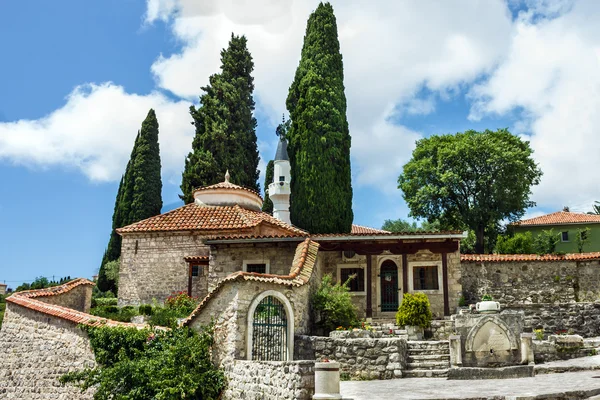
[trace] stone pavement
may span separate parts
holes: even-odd
[[[521,400],[546,399],[561,400],[582,399],[600,395],[600,371],[567,372],[558,374],[544,374],[531,378],[508,379],[472,380],[449,380],[441,378],[409,378],[381,381],[349,381],[341,382],[341,392],[344,398],[351,398],[355,400],[402,399],[494,399]]]
[[[535,365],[535,374],[541,374],[563,372],[568,372],[600,369],[600,354],[595,356],[583,357],[566,360],[556,361]]]

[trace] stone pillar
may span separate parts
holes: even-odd
[[[534,365],[534,358],[532,342],[533,338],[533,333],[521,333],[521,364],[525,364]]]
[[[315,393],[312,400],[329,399],[342,399],[340,392],[340,362],[315,362]]]
[[[450,357],[450,364],[452,368],[462,367],[462,363],[461,340],[461,335],[450,335],[449,339]]]

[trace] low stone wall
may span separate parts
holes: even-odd
[[[580,335],[584,337],[589,337],[600,336],[600,302],[592,303],[572,303],[550,304],[522,304],[510,306],[510,310],[524,311],[524,330],[528,331],[542,328],[548,334],[567,332]]]
[[[454,334],[455,330],[455,324],[454,320],[431,320],[431,326],[425,330],[425,334],[426,338],[437,341],[442,340],[448,340],[450,335]]]
[[[341,363],[341,374],[343,378],[356,379],[386,379],[401,378],[406,367],[407,349],[407,343],[405,339],[395,338],[338,338],[307,336],[295,336],[295,358],[300,359],[320,360],[327,359],[334,360]]]
[[[57,305],[88,313],[91,307],[91,301],[93,286],[91,285],[79,285],[66,292],[58,294],[53,294],[52,296],[36,297],[36,299],[45,303]]]
[[[240,399],[253,400],[310,400],[314,392],[314,361],[302,361],[280,362],[273,361],[265,362],[235,360],[226,370],[228,385],[222,396],[222,400],[236,400]]]
[[[547,340],[533,340],[534,359],[536,363],[541,363],[589,356],[598,354],[596,348],[585,342],[581,336],[577,335],[550,335]]]
[[[75,323],[54,317],[8,302],[0,336],[0,351],[2,358],[0,365],[0,398],[37,400],[74,399],[93,399],[93,392],[81,393],[79,389],[72,386],[62,386],[57,379],[66,373],[95,366],[95,358],[86,334]]]

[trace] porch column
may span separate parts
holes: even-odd
[[[366,273],[367,275],[367,279],[366,286],[367,284],[366,297],[366,318],[372,318],[372,255],[368,254],[366,256],[367,265],[367,269]]]
[[[402,289],[403,293],[408,293],[408,269],[407,254],[402,254]],[[403,299],[399,299],[400,301]]]
[[[450,315],[448,287],[448,276],[447,257],[447,253],[443,251],[442,256],[442,263],[443,285],[443,289],[444,311],[444,316],[449,316]]]

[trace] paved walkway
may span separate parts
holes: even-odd
[[[409,378],[380,381],[349,381],[341,382],[341,392],[343,396],[356,400],[401,399],[505,399],[516,400],[521,399],[526,400],[551,398],[557,400],[583,399],[600,394],[600,371],[568,372],[557,374],[544,374],[531,378],[484,380],[448,380],[444,378]]]
[[[563,372],[570,372],[586,370],[595,370],[600,369],[600,354],[595,356],[583,357],[567,360],[555,361],[536,365],[535,370],[536,374]]]

